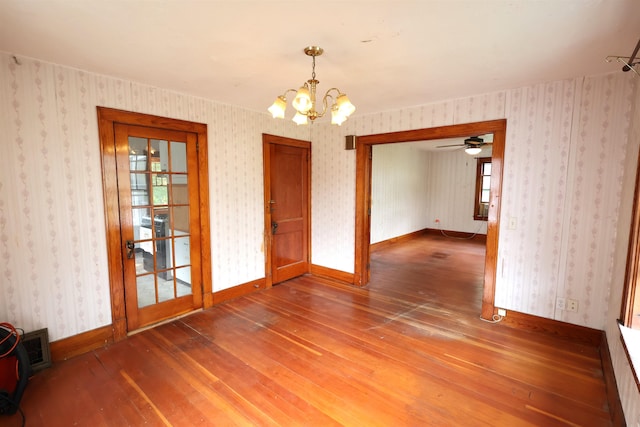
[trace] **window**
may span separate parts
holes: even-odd
[[[491,157],[477,158],[476,184],[474,214],[474,220],[481,220],[488,221],[488,214],[490,194],[491,162]]]

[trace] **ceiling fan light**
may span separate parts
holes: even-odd
[[[285,114],[286,106],[286,100],[287,99],[282,96],[278,96],[274,102],[268,109],[268,111],[272,114],[273,118],[284,118]]]
[[[311,96],[308,88],[305,83],[305,85],[301,87],[297,92],[295,97],[292,103],[293,107],[298,111],[302,113],[307,113],[312,107]]]
[[[478,154],[483,150],[479,147],[468,147],[466,148],[465,149],[465,153],[469,154],[470,155],[476,155]]]
[[[346,94],[339,94],[336,99],[336,104],[340,112],[345,118],[349,116],[354,112],[356,108],[350,101]]]
[[[307,124],[307,116],[298,112],[296,112],[295,116],[291,119],[298,125],[303,125]]]

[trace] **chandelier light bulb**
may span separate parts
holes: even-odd
[[[272,105],[268,109],[268,111],[272,114],[273,118],[284,118],[286,109],[286,98],[283,97],[285,96],[278,96]]]
[[[355,111],[355,107],[350,101],[346,95],[341,93],[336,99],[336,104],[341,114],[345,116],[345,120],[349,116]]]
[[[303,114],[302,114],[298,111],[292,119],[297,125],[302,125],[307,124],[307,116]]]
[[[331,123],[340,126],[347,118],[347,117],[340,113],[339,109],[338,109],[337,105],[332,106],[331,117]]]
[[[309,90],[306,85],[300,88],[297,92],[292,104],[295,109],[301,113],[304,114],[311,110],[313,106]]]

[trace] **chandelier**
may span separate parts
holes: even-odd
[[[315,58],[323,54],[323,48],[316,46],[309,46],[304,49],[305,54],[312,57],[312,72],[311,79],[307,80],[297,91],[294,89],[288,89],[281,95],[277,97],[273,104],[267,110],[272,114],[273,118],[284,118],[287,102],[286,95],[291,92],[297,92],[291,106],[295,107],[296,113],[292,120],[298,125],[307,124],[309,118],[312,122],[316,119],[324,116],[329,108],[331,112],[331,123],[340,125],[355,111],[355,107],[350,101],[346,95],[336,88],[332,88],[327,91],[322,99],[321,111],[318,110],[319,107],[316,101],[316,88],[319,82],[316,78],[315,69]]]

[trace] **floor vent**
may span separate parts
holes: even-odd
[[[27,352],[30,364],[34,372],[47,368],[51,366],[51,359],[47,327],[46,328],[26,333],[22,336],[21,341]]]

